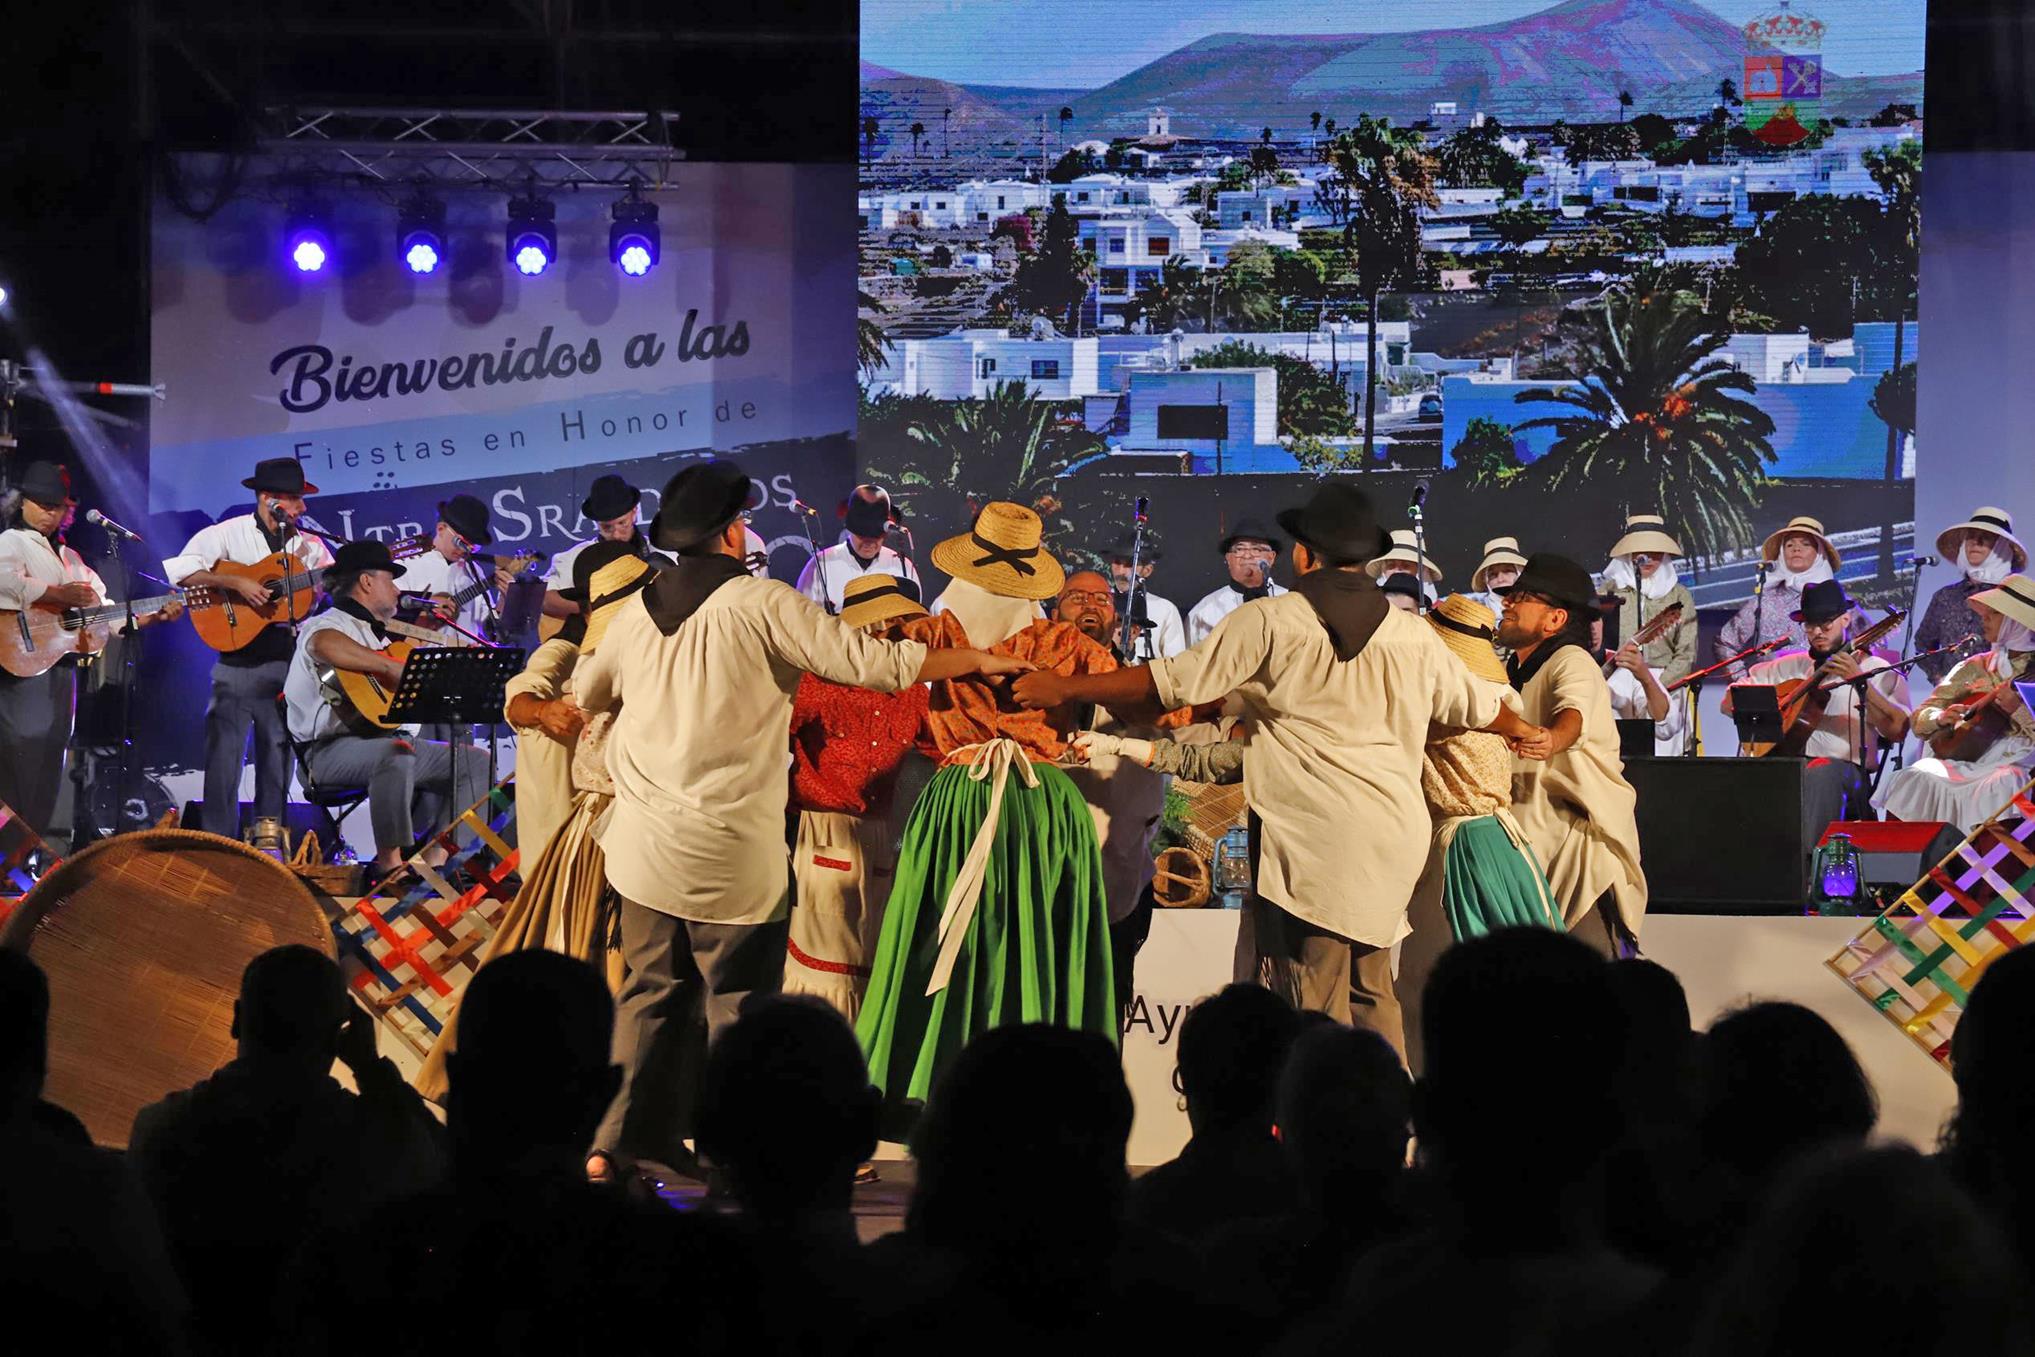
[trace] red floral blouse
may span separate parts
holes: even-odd
[[[790,733],[793,753],[792,802],[794,809],[866,815],[886,812],[898,766],[920,735],[930,699],[926,684],[915,684],[890,695],[821,680],[809,673],[802,676],[795,698]]]

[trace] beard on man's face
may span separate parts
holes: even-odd
[[[1106,644],[1110,639],[1110,627],[1107,615],[1097,610],[1084,609],[1071,619],[1078,630],[1089,638]]]

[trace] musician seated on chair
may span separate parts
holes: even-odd
[[[1801,753],[1810,761],[1804,774],[1802,814],[1805,846],[1814,844],[1833,820],[1865,817],[1867,792],[1884,745],[1901,741],[1908,729],[1910,701],[1906,679],[1877,654],[1854,655],[1848,632],[1854,619],[1854,604],[1837,580],[1809,582],[1791,619],[1802,626],[1809,642],[1807,650],[1784,650],[1750,667],[1744,686],[1778,686],[1817,674],[1817,682],[1846,684],[1828,692],[1819,711],[1813,698],[1800,719],[1812,725]],[[1727,690],[1722,709],[1728,717],[1733,711],[1736,686]],[[1845,683],[1870,674],[1863,684]]]
[[[1913,733],[1930,744],[1933,754],[1887,778],[1874,803],[1891,818],[1914,821],[1945,820],[1967,834],[2008,804],[2035,771],[2035,719],[2012,684],[2035,678],[2035,582],[2025,575],[2008,575],[1997,587],[1974,594],[1968,602],[1992,648],[1956,665],[1914,714]]]
[[[485,750],[420,739],[415,725],[386,730],[346,720],[326,678],[336,670],[371,676],[393,693],[403,664],[380,648],[389,640],[382,625],[395,617],[399,595],[396,581],[405,571],[382,542],[370,540],[344,544],[322,578],[334,605],[301,628],[284,687],[290,734],[300,744],[307,778],[325,788],[366,788],[376,850],[373,866],[382,871],[397,866],[419,835],[412,816],[412,797],[418,790],[444,795],[459,810],[473,803],[487,790],[487,756]],[[446,856],[435,844],[423,856],[434,865]]]
[[[1620,720],[1651,720],[1654,724],[1654,756],[1673,757],[1684,753],[1688,734],[1687,703],[1682,696],[1667,692],[1664,670],[1648,664],[1644,645],[1636,639],[1617,644],[1613,633],[1620,619],[1618,608],[1624,600],[1616,594],[1600,595],[1591,623],[1590,650],[1605,672],[1614,714]]]

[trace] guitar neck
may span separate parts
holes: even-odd
[[[122,602],[107,603],[87,608],[69,610],[65,615],[65,625],[83,626],[124,617],[130,610],[137,616],[154,613],[184,597],[181,590],[169,594],[135,600],[131,604]]]
[[[390,635],[441,646],[462,647],[472,646],[476,643],[460,633],[449,629],[441,631],[406,623],[392,619],[381,624],[382,630]]]

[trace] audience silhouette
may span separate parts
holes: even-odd
[[[2035,950],[2025,946],[1995,960],[1975,987],[1952,1038],[1952,1067],[1958,1092],[1958,1107],[1943,1139],[1946,1166],[2005,1232],[2016,1253],[2023,1287],[2035,1280]]]

